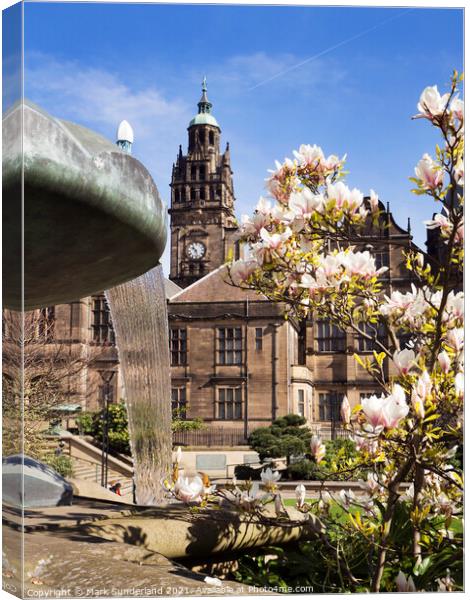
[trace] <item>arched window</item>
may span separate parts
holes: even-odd
[[[209,134],[209,143],[210,145],[214,145],[214,132],[210,131]]]
[[[196,190],[193,188],[191,188],[190,197],[191,201],[197,200],[196,199]]]
[[[200,195],[199,193],[200,200],[205,200],[206,198],[205,189],[206,188],[202,187],[200,189]]]
[[[197,170],[195,165],[192,165],[191,168],[191,178],[192,180],[196,180],[196,176]]]
[[[200,181],[204,181],[205,177],[205,166],[201,165],[199,168],[199,179]]]

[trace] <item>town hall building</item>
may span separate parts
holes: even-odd
[[[312,428],[327,437],[336,433],[339,419],[339,405],[345,393],[354,405],[364,396],[377,392],[374,382],[353,357],[354,353],[369,355],[372,349],[364,339],[341,331],[327,321],[310,318],[302,322],[292,317],[285,318],[284,306],[270,301],[252,291],[235,288],[226,282],[226,262],[231,256],[238,258],[236,204],[229,144],[221,141],[222,130],[213,112],[204,80],[197,113],[189,123],[186,153],[181,146],[171,173],[170,230],[171,266],[167,287],[173,410],[179,418],[200,419],[205,423],[205,439],[226,433],[232,444],[243,444],[252,430],[288,413],[302,414]],[[38,311],[31,334],[33,344],[40,342],[60,349],[61,360],[69,356],[83,357],[83,367],[66,378],[63,404],[72,411],[78,406],[84,411],[96,411],[103,407],[104,380],[114,371],[110,394],[113,402],[119,402],[125,396],[110,313],[103,292],[92,296]],[[410,276],[404,265],[402,249],[412,246],[410,231],[398,227],[388,209],[383,208],[381,223],[371,232],[368,249],[375,254],[377,266],[390,267],[383,277],[384,289],[409,287]],[[4,342],[8,343],[8,331],[4,328]]]
[[[187,154],[183,153],[181,146],[172,172],[170,205],[171,257],[170,279],[183,289],[170,296],[168,303],[173,407],[176,413],[191,419],[200,417],[213,432],[237,430],[243,440],[256,427],[268,425],[277,417],[294,412],[305,417],[312,428],[320,431],[327,437],[336,433],[339,419],[339,406],[345,393],[353,405],[377,390],[373,380],[354,358],[354,353],[370,354],[373,348],[362,338],[341,331],[329,322],[312,318],[302,322],[285,316],[284,306],[267,300],[253,291],[236,288],[226,282],[227,269],[224,265],[230,256],[237,257],[234,185],[228,143],[224,152],[220,151],[221,129],[212,111],[204,81],[197,115],[189,122]],[[410,231],[398,227],[388,209],[384,211],[382,221],[371,233],[368,249],[375,254],[377,266],[390,267],[383,277],[384,288],[410,286],[409,274],[404,265],[402,250],[412,245]]]

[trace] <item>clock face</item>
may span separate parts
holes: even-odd
[[[186,251],[189,258],[194,259],[201,259],[205,255],[206,249],[203,243],[199,242],[193,242],[187,246]]]

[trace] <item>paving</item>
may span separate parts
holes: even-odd
[[[123,505],[87,500],[77,500],[73,506],[68,506],[26,510],[23,524],[20,510],[4,505],[3,516],[3,589],[20,597],[74,598],[79,597],[128,597],[238,595],[250,594],[248,587],[234,582],[223,581],[221,585],[205,581],[206,574],[193,572],[180,564],[142,546],[95,537],[81,530],[80,524],[126,515],[126,509]],[[24,540],[24,564],[21,559]]]

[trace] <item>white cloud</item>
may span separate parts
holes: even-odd
[[[155,136],[158,131],[169,131],[191,115],[190,107],[180,98],[166,98],[156,87],[151,86],[138,90],[132,89],[121,76],[102,69],[87,67],[73,61],[60,61],[50,57],[34,53],[26,59],[25,79],[26,85],[25,95],[40,104],[53,105],[56,116],[66,115],[77,120],[115,127],[124,118],[132,124],[137,138],[141,140]]]
[[[303,64],[307,57],[288,53],[268,54],[262,50],[251,54],[231,56],[222,64],[214,67],[211,71],[211,77],[224,84],[236,87],[241,91],[246,91],[262,82],[269,80],[270,89],[281,87],[288,88],[294,88],[298,90],[307,89],[311,92],[314,84],[330,85],[336,84],[345,77],[345,71],[332,59],[317,59]],[[293,68],[297,65],[301,65],[297,68]]]
[[[154,178],[164,200],[168,203],[172,163],[176,159],[179,143],[185,150],[187,124],[196,110],[201,73],[196,73],[193,65],[170,72],[165,80],[165,88],[170,90],[169,81],[173,82],[173,89],[182,90],[184,80],[184,94],[178,92],[171,94],[156,86],[153,80],[147,84],[146,73],[137,73],[140,86],[136,87],[126,77],[126,71],[118,72],[84,65],[77,61],[63,60],[39,53],[28,53],[25,58],[25,96],[59,118],[71,120],[96,130],[113,141],[118,123],[125,118],[132,126],[135,134],[134,155],[145,164]],[[214,113],[225,108],[231,115],[232,129],[230,138],[238,158],[235,185],[239,199],[237,212],[246,212],[262,190],[265,170],[275,158],[266,152],[265,140],[251,140],[248,146],[242,128],[237,125],[238,119],[237,112],[244,107],[239,96],[235,102],[234,96],[246,94],[250,87],[269,77],[298,63],[303,57],[290,54],[269,55],[262,51],[250,54],[230,56],[221,63],[210,66],[207,70],[210,88],[217,97]],[[333,85],[345,75],[334,63],[319,59],[287,73],[262,88],[268,94],[282,85],[310,95],[321,87],[323,94],[327,85]],[[165,273],[169,270],[168,252],[164,253],[163,261]],[[251,104],[254,98],[250,92]]]

